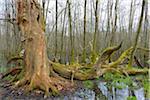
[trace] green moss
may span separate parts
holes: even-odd
[[[0,66],[0,73],[3,73],[7,71],[7,68],[2,66]]]
[[[130,77],[127,77],[121,74],[117,73],[107,73],[103,75],[104,80],[108,81],[107,82],[107,86],[109,87],[113,87],[112,86],[119,89],[123,89],[124,88],[128,85],[128,86],[132,86],[133,81],[132,81]],[[120,84],[121,83],[123,84]]]
[[[91,63],[95,63],[96,61],[97,56],[98,57],[97,53],[93,51],[90,58],[91,58]]]
[[[131,81],[130,77],[126,77],[128,78],[121,78],[115,79],[112,83],[112,85],[116,88],[121,89],[126,88],[127,85],[130,86],[132,85],[132,79]],[[118,83],[124,83],[122,84],[116,84]]]
[[[142,79],[144,79],[142,82],[144,88],[145,94],[146,92],[146,97],[150,98],[150,83],[148,79],[150,78],[146,77]]]
[[[137,100],[135,96],[130,96],[126,99],[129,100]]]
[[[10,75],[8,75],[8,76],[4,78],[4,80],[9,81],[14,77]]]
[[[84,87],[85,87],[89,89],[93,89],[94,85],[94,83],[92,81],[88,80],[83,82]]]
[[[121,55],[116,61],[109,64],[110,67],[115,67],[127,58],[129,57],[133,49],[132,47],[124,51]],[[129,68],[130,68],[130,67],[129,66]]]
[[[13,81],[18,80],[23,78],[23,74],[24,74],[22,70],[19,74],[20,75],[16,75],[18,76],[14,79],[15,80]]]

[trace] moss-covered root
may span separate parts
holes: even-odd
[[[60,84],[56,84],[56,79],[55,81],[51,79],[51,78],[46,76],[42,77],[40,75],[34,74],[29,85],[27,89],[27,91],[30,91],[37,88],[37,89],[41,89],[41,90],[45,91],[45,95],[47,96],[51,94],[50,93],[53,95],[55,95],[59,94],[59,90],[61,89],[56,87],[63,87],[58,85]]]
[[[49,96],[50,95],[59,95],[60,93],[60,91],[64,90],[68,90],[73,87],[68,81],[63,81],[58,78],[52,77],[48,77],[50,76],[43,74],[45,75],[32,74],[34,75],[28,75],[27,77],[27,75],[22,79],[16,82],[15,87],[15,88],[18,87],[23,87],[25,88],[25,92],[28,93],[28,92],[33,90],[36,89],[43,90],[45,93],[45,97]]]

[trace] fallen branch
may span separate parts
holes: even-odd
[[[142,67],[140,68],[144,68],[137,58],[138,57],[134,56],[134,60],[137,66]]]
[[[119,58],[114,62],[108,64],[109,67],[118,67],[116,66],[120,64],[127,58],[128,58],[131,53],[133,49],[133,47],[130,48],[123,52]]]
[[[121,48],[122,44],[122,41],[118,46],[110,47],[106,48],[101,55],[96,63],[96,65],[100,65],[98,64],[103,63],[110,58],[110,57],[113,53]]]
[[[139,47],[136,48],[139,50],[141,50],[146,52],[150,52],[150,49]]]

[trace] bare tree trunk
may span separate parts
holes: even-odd
[[[64,55],[63,56],[64,52],[63,54],[64,41],[64,37],[65,27],[66,15],[67,3],[66,1],[66,6],[64,7],[66,7],[64,12],[63,23],[61,35],[61,51],[60,58],[62,61],[62,58]]]
[[[133,27],[134,13],[134,9],[133,8],[136,1],[137,0],[131,0],[130,9],[129,21],[128,32],[127,37],[129,40],[128,41],[128,45],[131,46],[132,45],[131,42],[132,44],[132,39],[133,35],[131,34],[133,34],[132,29],[133,31]]]
[[[107,3],[107,30],[105,38],[106,40],[109,33],[110,35],[110,1],[108,0]]]
[[[8,60],[10,55],[11,55],[10,49],[11,45],[10,42],[11,44],[10,39],[11,37],[9,27],[10,27],[9,23],[10,24],[7,20],[5,23],[6,27],[5,31],[6,35],[6,52],[5,50],[6,54],[5,52],[6,58]],[[5,19],[10,19],[10,15],[11,17],[10,12],[8,6],[8,0],[6,0],[5,3]]]
[[[72,26],[72,22],[71,9],[71,1],[69,0],[67,0],[68,6],[68,11],[69,25],[69,30],[70,38],[71,52],[71,63],[73,63],[75,59],[74,58],[74,38],[73,40],[74,36],[73,38]]]
[[[93,45],[92,58],[92,62],[95,62],[96,60],[96,44],[98,31],[98,5],[99,1],[98,3],[99,0],[96,0],[95,14],[95,30],[93,40]]]
[[[56,0],[56,16],[55,17],[56,21],[55,19],[56,23],[55,36],[55,58],[57,55],[57,48],[58,50],[57,43],[57,32],[58,28],[57,30],[58,22],[58,1]]]
[[[135,38],[135,42],[134,43],[132,52],[130,58],[129,62],[128,67],[131,67],[133,62],[133,57],[137,47],[139,36],[141,30],[142,24],[144,13],[145,4],[145,0],[142,1],[142,6],[140,18],[138,28],[137,27],[137,32],[135,33],[137,33]]]
[[[145,39],[144,44],[144,48],[148,48],[148,44],[149,40],[148,42],[149,37],[148,32],[148,0],[146,0],[145,5],[145,16],[144,20],[145,18],[144,25],[144,34],[143,32],[144,36],[144,41]],[[147,66],[145,62],[147,59],[145,58],[147,58],[145,54],[144,55],[144,66]]]
[[[115,17],[114,22],[112,28],[112,32],[110,42],[110,46],[112,46],[115,42],[115,36],[116,38],[115,34],[116,36],[117,23],[117,12],[118,10],[117,9],[119,0],[116,0],[115,5]]]
[[[43,19],[45,16],[45,0],[42,0],[42,4],[43,14]]]
[[[84,5],[84,29],[83,42],[83,62],[85,62],[86,56],[86,12],[87,4],[87,0],[85,0]]]
[[[46,13],[46,17],[45,17],[47,20],[47,16],[49,11],[48,9],[49,9],[50,0],[48,0],[47,4]]]
[[[129,22],[128,32],[131,34],[132,34],[132,30],[133,20],[133,0],[131,0],[130,9]]]
[[[93,31],[93,14],[92,10],[93,12],[92,1],[94,0],[90,1],[91,3],[90,4],[91,8],[90,11],[91,9],[90,16],[91,14],[90,18],[91,16],[90,24],[91,24],[90,28],[91,32],[90,30],[91,34]]]

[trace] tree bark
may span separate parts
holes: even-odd
[[[71,8],[71,0],[67,0],[68,8],[68,13],[69,27],[70,40],[71,54],[71,63],[74,63],[75,60],[74,55],[75,57],[74,52],[74,39],[72,29],[72,21]]]
[[[95,30],[93,40],[93,44],[91,45],[93,45],[92,58],[92,62],[95,62],[96,60],[96,52],[97,54],[96,49],[96,44],[98,31],[98,8],[99,0],[96,0],[96,5],[95,3],[96,6],[94,10],[95,10]]]
[[[56,0],[56,14],[55,19],[56,23],[55,36],[55,58],[57,55],[57,48],[58,50],[57,46],[58,48],[57,44],[57,40],[58,28],[58,1]]]
[[[87,4],[87,0],[85,0],[84,3],[84,28],[83,41],[83,60],[82,58],[83,62],[85,62],[86,56],[86,12]]]
[[[30,91],[36,88],[38,88],[45,91],[45,94],[48,95],[49,93],[49,88],[52,92],[53,93],[58,93],[58,90],[60,89],[59,82],[55,79],[51,77],[49,77],[50,73],[49,67],[48,64],[48,59],[46,51],[46,45],[44,31],[44,20],[41,8],[40,7],[37,0],[17,0],[18,8],[18,14],[17,16],[18,24],[24,37],[24,47],[25,51],[24,60],[25,64],[23,72],[24,72],[24,77],[16,83],[16,86],[28,85],[27,91]],[[59,85],[59,88],[58,87]]]

